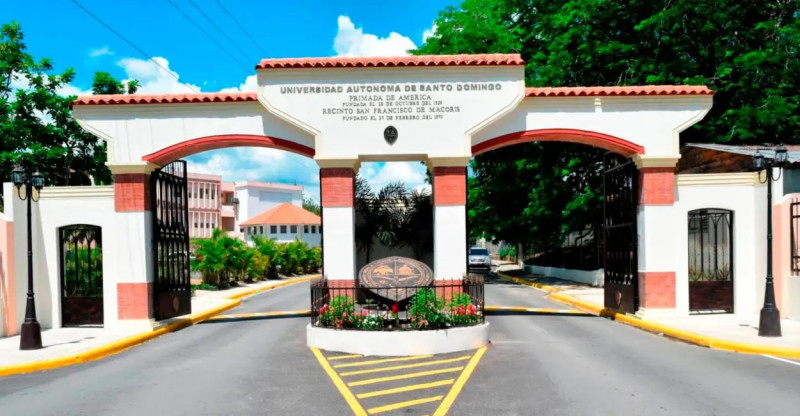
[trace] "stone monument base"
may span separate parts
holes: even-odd
[[[369,356],[407,356],[427,354],[441,354],[475,349],[487,345],[489,341],[489,322],[472,326],[451,328],[439,330],[410,331],[378,331],[346,330],[317,327],[307,324],[307,346],[324,350]]]

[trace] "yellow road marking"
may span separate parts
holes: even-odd
[[[369,414],[376,414],[398,409],[415,405],[427,403],[436,401],[441,400],[443,396],[440,395],[438,396],[418,399],[401,402],[396,403],[383,406],[376,407],[368,409]]]
[[[447,379],[449,380],[444,380],[428,383],[412,385],[394,388],[369,392],[356,395],[357,398],[361,399],[379,396],[394,394],[398,393],[431,388],[453,384],[456,379]]]
[[[417,355],[419,356],[414,356],[394,358],[383,359],[366,361],[349,363],[336,365],[332,366],[335,368],[342,368],[371,365],[384,363],[391,362],[406,361],[432,357],[432,355]]]
[[[345,384],[329,364],[319,349],[311,347],[313,353],[318,360],[320,364],[331,379],[350,407],[356,416],[367,416],[366,412],[353,395]]]
[[[484,354],[487,348],[486,346],[485,346],[478,349],[478,350],[467,365],[465,369],[458,378],[458,379],[436,411],[433,416],[442,416],[446,415],[452,405],[463,387],[470,377],[473,371]]]
[[[380,372],[390,371],[409,368],[414,368],[433,365],[449,363],[460,361],[467,360],[471,358],[469,355],[451,359],[438,360],[412,364],[388,367],[384,367],[373,369],[353,371],[344,373],[340,373],[341,376],[347,376]]]
[[[358,354],[352,354],[348,355],[342,355],[336,356],[326,357],[328,361],[345,359],[358,358],[362,357],[362,355]]]
[[[208,321],[231,320],[264,317],[289,316],[304,316],[310,314],[310,310],[293,310],[289,311],[280,311],[264,312],[252,313],[234,314],[216,315],[206,320]]]
[[[383,377],[363,380],[348,383],[348,386],[353,387],[378,383],[382,382],[406,379],[439,374],[458,372],[464,369],[462,365],[461,367],[457,367],[435,370],[404,374],[400,375]]]

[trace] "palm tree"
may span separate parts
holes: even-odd
[[[402,222],[402,218],[408,196],[408,190],[402,182],[396,182],[388,184],[381,189],[377,194],[373,193],[367,181],[359,176],[356,181],[356,211],[361,221],[356,227],[355,237],[357,249],[366,253],[366,261],[370,262],[372,249],[375,243],[375,237],[383,245],[391,247],[399,245],[398,231]]]
[[[411,248],[417,260],[422,260],[425,253],[433,252],[433,211],[432,200],[430,192],[426,190],[415,190],[408,196],[406,208],[402,214],[398,237],[402,245],[406,246]]]

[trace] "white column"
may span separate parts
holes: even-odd
[[[429,161],[433,175],[434,225],[434,276],[436,280],[462,279],[467,271],[467,255],[466,218],[466,160],[461,160],[457,165],[449,164],[442,165],[433,160]]]
[[[356,263],[354,193],[354,179],[358,161],[350,161],[346,164],[332,167],[325,166],[320,170],[321,182],[321,197],[323,228],[323,274],[331,281],[337,281],[350,282],[357,278]]]

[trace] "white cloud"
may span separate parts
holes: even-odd
[[[430,189],[430,185],[425,183],[426,177],[426,166],[418,162],[366,162],[361,165],[359,173],[370,185],[373,191],[377,191],[389,183],[398,182],[402,182],[412,189]]]
[[[429,38],[435,35],[437,27],[438,26],[434,23],[431,28],[424,31],[422,37],[423,42],[427,42],[428,38]]]
[[[388,37],[380,38],[373,34],[364,33],[363,28],[356,28],[351,19],[347,16],[342,15],[338,17],[338,31],[334,41],[334,50],[338,56],[390,56],[409,55],[408,51],[417,48],[411,39],[396,32],[391,32]]]
[[[189,93],[194,92],[186,85],[178,81],[179,77],[178,73],[169,68],[169,61],[161,56],[152,58],[159,63],[149,60],[134,58],[123,58],[116,63],[126,71],[127,78],[123,81],[134,79],[139,80],[140,86],[137,93]],[[200,86],[190,84],[195,90],[200,91]]]
[[[90,50],[89,55],[89,57],[97,57],[109,55],[113,55],[114,53],[108,46],[104,46],[102,47]]]
[[[257,80],[257,75],[254,74],[246,77],[245,82],[241,84],[237,87],[230,87],[221,89],[220,92],[229,92],[252,91],[257,91],[258,87]]]

